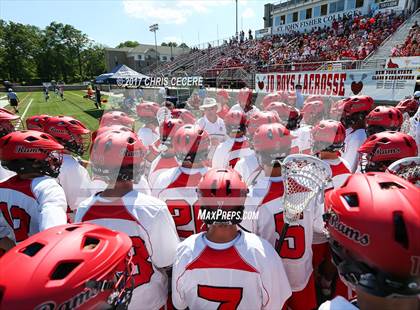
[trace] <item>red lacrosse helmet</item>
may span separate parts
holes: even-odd
[[[311,102],[306,102],[303,107],[301,112],[303,115],[303,119],[305,123],[310,125],[314,125],[322,119],[324,114],[324,105],[323,101],[309,101]]]
[[[87,148],[90,141],[90,137],[89,136],[90,130],[86,128],[84,124],[72,117],[66,116],[58,116],[56,117],[51,117],[46,120],[44,124],[44,132],[49,134],[54,137],[57,141],[63,145],[65,149],[78,155],[82,156]]]
[[[253,141],[254,150],[256,151],[258,159],[261,165],[272,165],[278,163],[289,154],[292,140],[293,136],[291,135],[289,130],[284,126],[278,123],[269,124],[261,125],[254,134]]]
[[[323,96],[317,95],[311,95],[307,97],[305,101],[305,103],[315,101],[322,101],[323,103],[324,99]]]
[[[216,223],[221,223],[233,225],[239,224],[242,220],[246,196],[248,191],[246,183],[242,179],[238,172],[230,168],[226,169],[219,169],[215,168],[208,171],[202,178],[197,187],[198,203],[204,214],[210,214],[205,216],[203,222],[208,225]],[[216,213],[220,208],[223,212]]]
[[[177,157],[181,162],[192,163],[197,160],[197,162],[206,160],[207,158],[210,146],[210,139],[208,133],[197,126],[187,124],[178,129],[175,134],[173,140],[173,144]]]
[[[174,136],[178,129],[184,126],[184,122],[180,119],[172,118],[173,119],[168,119],[163,121],[159,128],[160,133],[160,137],[161,143],[167,147],[166,153],[170,153],[173,154],[174,152],[173,145],[172,141]]]
[[[287,100],[286,100],[289,105],[293,106],[297,105],[296,104],[297,97],[295,92],[294,91],[290,91],[287,95]]]
[[[248,138],[251,140],[256,131],[261,125],[266,124],[279,123],[280,119],[278,115],[272,111],[258,111],[260,112],[253,113],[251,117],[248,119],[247,124],[247,128]]]
[[[408,181],[390,174],[378,172],[371,172],[366,174],[354,174],[349,177],[343,186],[327,192],[325,199],[325,206],[327,210],[327,226],[330,236],[330,244],[333,260],[337,266],[340,274],[351,287],[361,289],[369,294],[382,297],[399,295],[412,296],[420,294],[420,277],[418,271],[413,272],[417,266],[420,249],[420,244],[417,237],[420,230],[420,209],[418,205],[419,190]]]
[[[266,110],[269,111],[276,111],[283,124],[285,124],[286,128],[290,130],[296,129],[298,127],[301,120],[302,116],[297,108],[288,105],[282,102],[273,102],[268,105],[268,106]]]
[[[245,88],[241,88],[238,94],[237,99],[240,105],[245,106],[249,105],[251,104],[252,96],[252,90],[246,87]]]
[[[226,115],[224,119],[225,127],[226,125],[226,130],[229,135],[233,135],[236,136],[241,134],[245,134],[246,130],[246,125],[247,121],[246,116],[243,112],[239,111],[229,111]]]
[[[129,128],[122,125],[112,125],[108,126],[104,126],[99,128],[91,134],[91,139],[92,143],[98,136],[110,131],[118,131],[129,132],[133,132],[133,130]]]
[[[157,123],[157,117],[156,119],[157,112],[160,108],[160,105],[154,102],[146,102],[139,103],[136,107],[137,114],[139,118],[142,122],[148,123],[153,122],[153,123]]]
[[[197,121],[196,120],[194,116],[189,110],[185,109],[173,109],[171,112],[172,118],[178,118],[182,120],[185,124],[193,124]]]
[[[27,118],[26,121],[26,126],[28,130],[34,130],[43,131],[44,125],[46,121],[51,116],[44,114],[40,114],[42,115],[35,115]]]
[[[230,99],[230,95],[229,94],[225,89],[222,89],[218,91],[216,95],[217,96],[216,100],[221,102],[223,101],[223,103],[227,103]],[[221,98],[222,100],[220,100]]]
[[[410,116],[411,118],[416,113],[419,105],[419,103],[416,99],[412,98],[408,99],[405,99],[399,102],[396,107],[398,109],[403,113],[408,113]]]
[[[368,136],[377,133],[384,131],[398,131],[403,123],[403,116],[401,112],[397,108],[393,107],[383,106],[378,106],[369,113],[366,118],[366,123],[367,127],[366,129]]]
[[[267,107],[273,102],[283,102],[287,100],[288,96],[282,91],[279,91],[272,93],[265,95],[262,101],[262,106],[264,110],[267,110]]]
[[[346,99],[342,99],[332,103],[330,107],[329,115],[330,119],[337,120],[341,121],[344,116],[344,108],[346,101]]]
[[[126,234],[88,223],[74,224],[57,226],[40,232],[30,237],[10,250],[1,258],[2,266],[0,273],[0,309],[63,309],[67,308],[100,309],[120,303],[133,288],[131,282],[132,269],[129,254],[132,244],[131,240]],[[112,293],[116,293],[110,304],[108,299]]]
[[[342,121],[344,125],[348,128],[353,124],[365,118],[367,114],[371,111],[374,105],[374,102],[372,98],[368,96],[352,96],[352,97],[344,99],[342,103],[340,104],[339,109],[343,108],[342,109]]]
[[[15,130],[14,122],[20,118],[19,116],[5,109],[1,108],[0,109],[0,138]]]
[[[133,127],[135,120],[127,115],[126,113],[119,111],[112,111],[104,114],[101,118],[99,127],[115,125],[121,125],[125,126],[129,128],[133,128]]]
[[[410,136],[401,132],[391,131],[385,131],[373,135],[367,138],[367,140],[362,144],[358,150],[360,157],[359,163],[362,172],[373,171],[385,171],[391,163],[405,157],[417,156],[417,146],[415,140]]]
[[[143,173],[144,159],[147,149],[143,144],[136,134],[130,131],[109,131],[97,136],[91,149],[91,153],[90,158],[94,175],[107,181],[116,180],[132,180],[136,183],[140,178]]]
[[[37,173],[54,177],[58,176],[62,162],[62,151],[64,147],[48,134],[37,131],[27,130],[29,131],[18,131],[12,132],[0,139],[0,158],[3,166],[12,171],[19,173]]]
[[[335,152],[343,148],[346,135],[346,131],[345,128],[341,122],[333,120],[322,120],[311,129],[312,140],[313,146],[312,146],[314,154],[322,151]]]

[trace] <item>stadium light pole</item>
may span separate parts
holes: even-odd
[[[236,39],[238,36],[238,0],[236,0]]]
[[[149,27],[149,31],[154,32],[155,42],[155,47],[156,61],[157,67],[158,65],[158,56],[157,45],[156,32],[159,28],[158,24],[154,24],[150,26]]]

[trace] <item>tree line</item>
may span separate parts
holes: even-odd
[[[89,39],[87,35],[70,25],[56,22],[52,22],[43,29],[35,26],[12,22],[7,22],[0,19],[0,80],[25,84],[38,84],[42,82],[54,80],[70,83],[89,80],[106,71],[104,46],[100,45]]]
[[[129,41],[131,40],[123,42],[122,42],[115,47],[118,48],[122,48],[126,47],[133,48],[139,45],[140,43],[137,41]],[[176,42],[167,42],[169,43],[163,42],[162,41],[161,46],[176,47],[184,48],[188,48],[187,44],[183,43],[182,42],[179,46]]]

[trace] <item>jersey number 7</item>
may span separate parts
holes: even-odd
[[[198,285],[197,289],[197,293],[198,297],[214,302],[221,302],[217,310],[231,310],[236,309],[239,305],[242,299],[243,293],[243,288],[229,287],[218,287],[202,285]]]
[[[17,206],[13,205],[10,208],[10,212],[9,214],[8,206],[6,202],[0,202],[0,210],[3,216],[10,227],[14,230],[15,238],[16,242],[20,242],[28,238],[30,222],[31,218],[29,214],[23,209]],[[15,228],[14,223],[17,219],[19,222],[19,227]]]

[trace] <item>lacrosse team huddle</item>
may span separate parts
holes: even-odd
[[[420,159],[418,155],[420,144],[420,91],[394,106],[379,106],[370,96],[362,95],[336,100],[320,96],[307,96],[301,109],[296,108],[296,93],[280,91],[268,94],[255,103],[252,90],[243,87],[235,94],[222,89],[213,97],[191,97],[186,109],[179,109],[166,102],[142,101],[136,105],[136,117],[120,111],[104,111],[97,131],[92,132],[80,121],[70,116],[35,115],[25,119],[26,130],[14,130],[21,117],[6,109],[0,108],[0,309],[233,309],[321,310],[382,309],[420,310]],[[134,130],[137,119],[142,127]]]

